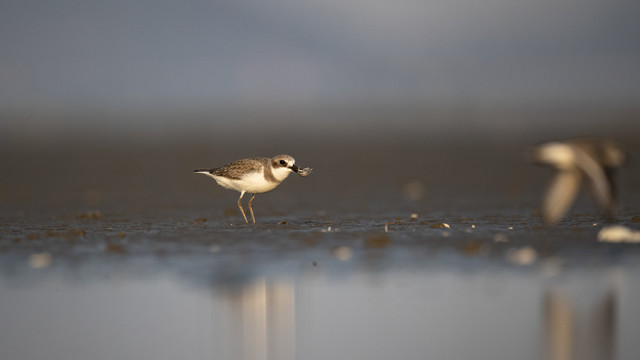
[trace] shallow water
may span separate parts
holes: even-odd
[[[391,358],[486,359],[636,359],[640,353],[636,338],[640,316],[634,305],[640,301],[640,246],[596,242],[599,229],[612,222],[601,219],[589,199],[583,195],[564,222],[555,227],[542,226],[536,211],[549,172],[522,162],[520,144],[430,145],[379,141],[365,144],[334,143],[328,148],[315,143],[295,145],[297,163],[316,169],[308,178],[291,177],[272,193],[258,195],[254,203],[257,224],[244,224],[235,203],[238,194],[218,188],[210,179],[190,173],[194,168],[221,164],[236,157],[262,154],[264,149],[257,147],[249,154],[220,153],[218,145],[184,143],[108,146],[69,146],[52,149],[12,147],[1,156],[4,167],[14,170],[3,175],[0,187],[0,333],[0,359],[136,358],[173,359],[387,359]],[[621,215],[614,221],[637,229],[640,200],[637,166],[621,171],[620,187],[624,194]]]
[[[598,316],[613,310],[613,325],[588,325],[588,334],[573,334],[581,343],[577,358],[635,358],[639,349],[634,337],[639,319],[634,308],[640,294],[635,278],[639,269],[602,268],[569,272],[552,279],[536,270],[482,269],[461,270],[436,268],[420,271],[359,272],[337,277],[316,269],[297,276],[260,276],[242,284],[187,285],[182,277],[131,274],[150,270],[137,264],[96,279],[71,280],[48,275],[27,286],[1,282],[3,325],[2,358],[45,359],[91,358],[95,359],[126,358],[264,359],[389,358],[514,358],[535,359],[544,358],[549,346],[546,336],[556,330],[549,316],[558,312],[580,324],[596,322]],[[544,305],[552,301],[561,303],[552,307]],[[564,313],[566,305],[572,310],[570,315]]]
[[[522,245],[494,246],[492,242],[448,244],[437,235],[423,235],[425,243],[432,239],[440,245],[420,244],[407,233],[395,231],[388,234],[388,241],[348,241],[358,235],[349,234],[343,240],[321,231],[315,246],[281,238],[278,244],[232,244],[221,240],[188,245],[156,243],[150,251],[136,246],[131,252],[100,249],[65,250],[69,257],[53,252],[50,265],[37,269],[32,254],[4,254],[0,289],[2,326],[2,358],[60,359],[77,358],[128,358],[263,359],[390,358],[550,358],[568,352],[581,359],[634,359],[640,350],[635,340],[640,317],[634,306],[640,299],[638,252],[607,247],[596,254],[588,247],[543,255],[543,249],[531,263],[508,254]]]

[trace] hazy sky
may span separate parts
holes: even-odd
[[[0,0],[0,108],[41,106],[58,107],[94,106],[129,107],[273,103],[297,104],[402,99],[431,102],[454,100],[500,103],[514,101],[562,101],[639,102],[640,93],[640,2],[633,0],[366,0],[324,0],[320,1],[280,0],[138,0],[134,1],[60,0]]]

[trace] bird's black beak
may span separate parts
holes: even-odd
[[[299,169],[295,164],[290,167],[288,168],[290,169],[294,172],[298,173]]]

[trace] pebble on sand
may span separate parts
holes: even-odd
[[[496,233],[493,238],[493,241],[499,243],[504,243],[509,241],[509,239],[507,235],[503,233]]]
[[[597,236],[599,242],[618,243],[640,243],[640,231],[634,230],[622,225],[610,225],[602,228],[599,232]]]
[[[537,252],[532,246],[526,246],[521,248],[513,248],[508,250],[506,254],[507,260],[512,263],[518,265],[525,266],[533,264],[537,259]]]
[[[29,266],[35,269],[39,269],[46,268],[50,266],[52,262],[52,255],[48,252],[41,252],[43,253],[39,253],[31,254],[28,259]]]
[[[343,246],[339,246],[333,250],[333,256],[339,260],[343,261],[347,261],[351,259],[352,255],[352,251],[349,247]]]

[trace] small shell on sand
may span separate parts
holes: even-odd
[[[298,170],[298,172],[297,172],[299,176],[304,177],[308,176],[312,171],[314,169],[306,167],[308,168],[303,168]]]
[[[42,253],[31,254],[28,259],[29,266],[35,269],[39,269],[46,268],[50,266],[52,262],[52,256],[50,253],[46,252],[42,252]]]
[[[507,260],[512,263],[516,265],[524,266],[531,265],[536,261],[538,256],[536,250],[530,246],[526,246],[521,248],[513,248],[508,250],[506,254]]]
[[[598,241],[602,242],[617,243],[623,242],[632,243],[640,243],[640,231],[634,230],[622,225],[610,225],[612,226],[607,226],[601,229],[597,235]]]

